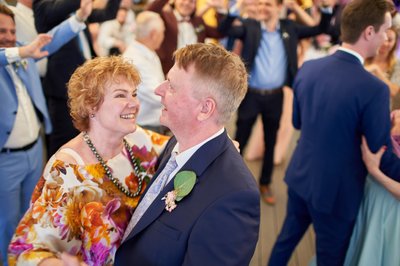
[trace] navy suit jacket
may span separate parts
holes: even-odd
[[[323,13],[319,25],[312,27],[305,26],[288,19],[282,19],[279,21],[280,25],[280,33],[282,37],[287,58],[288,65],[287,68],[287,76],[285,85],[292,87],[291,86],[298,69],[297,48],[299,39],[311,37],[328,31],[332,14]],[[262,31],[260,22],[254,19],[245,19],[241,20],[242,24],[237,26],[231,26],[236,18],[235,16],[227,15],[219,24],[218,29],[222,34],[242,40],[243,44],[241,55],[248,71],[250,72],[253,66],[260,44],[262,36]]]
[[[382,168],[391,177],[400,180],[400,163],[391,151],[389,103],[389,91],[386,85],[377,78],[366,71],[361,63],[355,56],[340,50],[333,55],[304,63],[294,81],[293,123],[296,128],[301,130],[301,135],[291,161],[288,167],[285,180],[290,188],[307,201],[316,209],[321,212],[333,214],[352,220],[356,217],[363,194],[364,184],[367,172],[361,157],[361,136],[365,135],[372,151],[377,151],[383,144],[389,147],[382,160]]]
[[[259,204],[259,194],[255,180],[225,132],[203,145],[189,160],[180,171],[185,170],[195,171],[198,180],[190,194],[177,203],[177,207],[171,213],[165,210],[165,203],[161,198],[169,191],[173,190],[173,180],[166,186],[141,218],[126,240],[118,249],[116,254],[115,265],[163,265],[167,266],[180,265],[248,265],[252,257],[258,238],[260,213]],[[155,177],[164,167],[176,142],[175,138],[172,138],[166,148],[161,164]]]

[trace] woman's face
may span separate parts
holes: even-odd
[[[392,49],[393,49],[396,42],[396,36],[395,32],[391,29],[388,29],[387,32],[387,40],[383,42],[383,43],[379,49],[379,54],[386,55],[388,55]]]
[[[137,87],[130,83],[123,77],[119,77],[117,80],[106,85],[103,101],[94,113],[95,117],[91,119],[91,129],[98,130],[102,130],[106,134],[111,134],[114,136],[124,136],[135,131],[136,129],[136,119],[140,106],[137,96]]]

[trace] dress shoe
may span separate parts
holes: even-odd
[[[273,194],[269,185],[260,185],[260,191],[261,197],[266,204],[270,205],[274,205],[275,203],[275,198]]]

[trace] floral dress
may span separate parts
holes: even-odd
[[[134,198],[129,198],[110,181],[100,163],[87,165],[66,163],[57,159],[53,156],[47,164],[43,174],[38,183],[32,196],[31,204],[18,226],[10,244],[8,257],[9,265],[36,265],[45,258],[56,257],[62,252],[68,252],[90,265],[113,265],[115,253],[121,242],[125,229],[138,202],[140,195]],[[133,152],[136,162],[139,166],[139,175],[143,180],[141,194],[155,171],[155,163],[168,138],[150,131],[138,128],[136,132],[127,136],[126,139]],[[125,149],[121,153],[106,162],[113,175],[126,188],[133,192],[137,191],[138,185],[138,180],[128,154]]]

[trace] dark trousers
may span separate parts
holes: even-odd
[[[66,99],[62,99],[50,97],[48,97],[47,100],[48,107],[53,129],[52,133],[50,135],[46,136],[47,152],[49,158],[64,144],[76,136],[79,132],[73,125]]]
[[[338,265],[343,265],[352,232],[354,226],[355,220],[349,220],[326,213],[323,213],[316,210],[307,202],[289,188],[288,195],[287,212],[283,226],[271,253],[270,259],[268,265],[273,266],[282,266],[287,265],[293,251],[312,222],[316,236],[316,243],[317,265]]]
[[[259,182],[263,185],[267,185],[271,183],[271,178],[273,167],[274,149],[276,141],[277,132],[279,128],[280,120],[282,112],[283,98],[283,91],[281,89],[274,93],[265,95],[261,95],[251,91],[248,91],[238,110],[238,116],[236,125],[237,129],[235,138],[239,143],[241,151],[243,151],[249,139],[252,128],[259,114],[261,114],[263,124],[264,138],[264,144],[265,148],[262,169]]]

